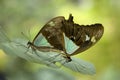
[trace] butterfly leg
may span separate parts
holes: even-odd
[[[58,68],[61,68],[64,64],[72,61],[72,59],[68,56],[63,56],[63,55],[59,58],[57,60],[57,57],[61,56],[59,54],[52,57],[54,58],[51,60],[51,63],[55,64]],[[48,64],[48,66],[49,66],[49,65]]]
[[[58,68],[60,68],[65,64],[73,60],[69,57],[69,58],[62,57],[64,58],[57,60],[54,61],[55,66],[56,64]]]
[[[52,56],[45,60],[52,62],[53,63],[57,62],[54,60],[58,58],[56,57],[58,57],[62,54],[59,54]]]

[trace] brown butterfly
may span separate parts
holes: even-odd
[[[82,52],[86,50],[92,46],[97,42],[99,41],[103,34],[104,30],[103,26],[101,25],[103,24],[96,23],[98,24],[86,25],[81,25],[74,23],[72,14],[70,14],[68,20],[67,20],[62,16],[56,17],[52,19],[43,26],[43,27],[38,33],[35,37],[33,41],[32,42],[28,42],[29,48],[30,46],[33,50],[37,50],[36,49],[40,51],[46,52],[51,51],[58,51],[58,53],[62,51],[63,53],[62,52],[64,59],[65,57],[67,62],[68,62],[72,61],[71,60],[70,56],[75,55]]]

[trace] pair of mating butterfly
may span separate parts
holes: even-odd
[[[81,25],[74,23],[72,14],[70,14],[68,20],[67,20],[62,16],[61,16],[54,18],[44,25],[44,26],[35,37],[33,41],[32,42],[28,42],[28,46],[32,48],[33,50],[37,50],[45,52],[52,51],[57,51],[57,52],[62,54],[63,58],[65,58],[67,62],[69,62],[73,59],[70,58],[70,56],[75,55],[86,50],[92,46],[97,42],[99,41],[102,36],[104,31],[104,29],[102,25],[103,24],[96,23],[98,24],[88,25]]]

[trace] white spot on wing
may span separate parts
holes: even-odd
[[[96,41],[95,36],[94,35],[91,39],[91,42],[95,43]]]
[[[52,21],[48,23],[50,26],[55,26],[55,23]]]
[[[90,39],[91,38],[87,35],[85,35],[86,37],[85,41],[89,41]]]

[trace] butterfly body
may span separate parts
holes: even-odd
[[[47,51],[55,51],[62,52],[63,56],[68,62],[72,60],[71,59],[70,56],[75,55],[82,52],[86,50],[92,46],[97,42],[99,41],[103,34],[104,30],[103,26],[101,25],[103,24],[96,23],[98,24],[88,25],[81,25],[74,23],[73,18],[73,17],[70,13],[69,19],[67,20],[63,17],[61,16],[54,18],[44,25],[43,27],[36,36],[33,41],[34,42],[28,42],[28,45],[32,47],[30,48],[36,49],[42,51],[40,50]]]

